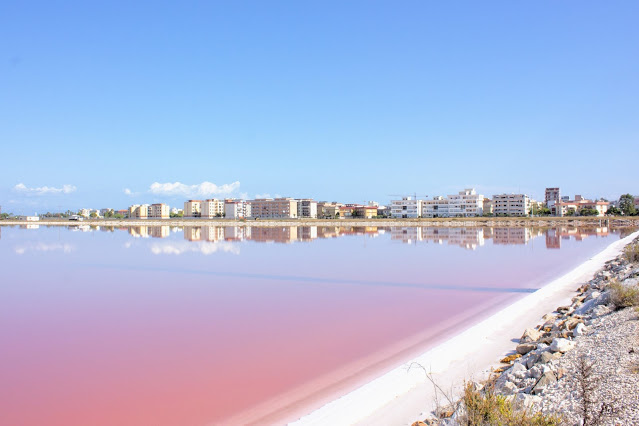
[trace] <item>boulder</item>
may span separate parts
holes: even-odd
[[[564,327],[569,330],[573,330],[579,323],[583,323],[583,321],[579,319],[572,317],[574,318],[570,318],[564,322]]]
[[[501,363],[510,363],[519,358],[523,355],[519,354],[512,354],[505,357],[500,360]]]
[[[584,303],[576,309],[574,313],[577,315],[582,315],[586,313],[588,311],[595,306],[596,300],[592,299]]]
[[[612,308],[611,308],[606,305],[599,305],[594,308],[592,312],[592,316],[595,318],[603,316],[608,314],[612,312]]]
[[[542,399],[541,397],[527,394],[523,393],[520,393],[515,396],[513,404],[518,408],[525,409],[530,409],[536,406],[541,403]]]
[[[545,390],[546,387],[557,382],[555,375],[552,371],[546,371],[541,377],[538,381],[533,388],[531,392],[533,395],[537,395]]]
[[[537,345],[533,343],[525,343],[518,345],[516,348],[517,353],[524,355],[531,351],[536,349]]]
[[[527,370],[525,366],[522,363],[518,362],[514,364],[508,373],[515,374],[522,371],[524,372]]]
[[[543,373],[541,367],[534,365],[529,371],[529,376],[537,380],[540,379]]]
[[[501,389],[501,393],[504,395],[512,395],[517,394],[518,390],[517,386],[513,383],[509,381],[504,384]]]
[[[530,353],[527,360],[526,361],[526,367],[529,369],[533,367],[539,360],[541,356],[542,352],[538,351],[537,351]]]
[[[559,352],[564,353],[569,351],[573,349],[575,345],[575,342],[568,340],[564,338],[554,338],[550,346],[550,350],[553,352]]]
[[[532,328],[530,328],[525,330],[521,338],[520,339],[520,343],[526,343],[535,342],[539,340],[542,336],[542,332]]]
[[[582,323],[579,323],[572,331],[573,337],[577,337],[582,335],[584,334],[586,330],[586,326]]]

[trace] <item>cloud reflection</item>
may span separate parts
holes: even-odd
[[[20,255],[24,254],[28,251],[41,252],[57,251],[61,251],[66,254],[70,253],[75,250],[75,247],[69,244],[55,243],[49,243],[39,242],[37,243],[30,243],[15,247],[14,252]]]
[[[240,246],[236,244],[221,241],[219,242],[191,242],[186,241],[182,242],[158,242],[150,245],[151,252],[156,255],[180,255],[186,253],[192,253],[194,252],[209,255],[220,252],[238,255],[240,254]]]

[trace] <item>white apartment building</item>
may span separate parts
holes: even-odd
[[[498,195],[494,195],[492,202],[493,212],[495,216],[505,215],[510,216],[526,216],[529,214],[531,206],[530,199],[526,194],[500,194]]]
[[[200,200],[189,200],[184,203],[184,212],[183,216],[186,217],[200,217],[201,209],[201,205],[202,201]]]
[[[168,205],[161,203],[155,203],[150,206],[149,211],[148,217],[155,218],[160,218],[164,219],[170,217],[170,209]]]
[[[422,203],[421,217],[426,218],[449,217],[449,200],[441,196],[437,196],[430,200],[423,200]]]
[[[461,191],[456,195],[448,195],[449,209],[449,217],[470,217],[481,216],[483,213],[483,204],[484,196],[476,193],[475,189],[466,189]]]
[[[297,214],[298,218],[317,218],[318,208],[318,202],[311,199],[297,199],[297,205],[298,209]]]
[[[391,217],[396,218],[416,218],[420,217],[422,210],[422,200],[416,199],[407,195],[400,200],[391,200]]]
[[[251,205],[247,202],[243,200],[229,200],[224,201],[224,208],[225,218],[230,219],[243,219],[251,217]]]
[[[282,218],[289,219],[298,217],[298,201],[291,198],[277,198],[273,199],[269,198],[260,198],[262,199],[249,200],[248,202],[251,206],[251,214],[253,218],[268,219],[273,219]]]
[[[223,217],[225,210],[225,202],[221,200],[217,199],[208,199],[200,203],[200,216],[203,218],[208,218]]]

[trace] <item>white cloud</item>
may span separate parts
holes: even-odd
[[[270,193],[264,193],[262,194],[255,194],[255,198],[257,199],[262,198],[271,198]]]
[[[229,184],[217,185],[210,182],[203,182],[199,184],[191,185],[187,185],[179,182],[171,183],[162,183],[156,182],[151,185],[149,189],[150,193],[158,195],[192,197],[200,197],[204,198],[216,195],[229,195],[238,190],[240,186],[240,181],[236,181]]]
[[[134,194],[133,193],[129,188],[125,188],[123,191],[125,194],[130,196]]]
[[[22,183],[18,183],[20,184],[15,185],[13,189],[18,192],[35,195],[58,194],[68,194],[76,191],[78,189],[73,185],[64,185],[60,188],[44,186],[42,187],[36,187],[32,188],[28,187]]]

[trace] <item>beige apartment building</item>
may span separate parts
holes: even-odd
[[[184,203],[183,217],[200,217],[201,213],[201,207],[202,201],[200,200],[189,200]]]
[[[551,213],[556,216],[565,216],[579,214],[582,209],[593,209],[597,211],[597,216],[602,217],[608,211],[610,203],[606,201],[595,201],[583,198],[581,195],[575,195],[575,199],[552,203],[550,207]]]
[[[156,218],[167,219],[170,217],[170,208],[168,205],[161,203],[155,203],[150,206],[148,216],[152,218]]]
[[[200,203],[200,216],[203,218],[207,218],[224,217],[224,208],[225,204],[223,200],[215,199],[208,199]]]
[[[150,207],[148,204],[137,205],[137,204],[129,207],[128,213],[128,217],[134,219],[145,219],[149,217],[149,213]]]
[[[298,201],[291,198],[277,198],[273,199],[269,198],[260,198],[262,199],[249,200],[248,202],[251,206],[251,213],[252,217],[260,219],[276,219],[280,218],[285,219],[298,218]]]
[[[324,202],[318,202],[317,207],[317,217],[322,218],[334,218],[338,215],[343,204],[335,202],[328,202],[322,201]]]
[[[492,201],[492,206],[494,215],[499,216],[526,216],[529,214],[531,206],[529,197],[524,194],[500,194],[498,195],[494,195]]]

